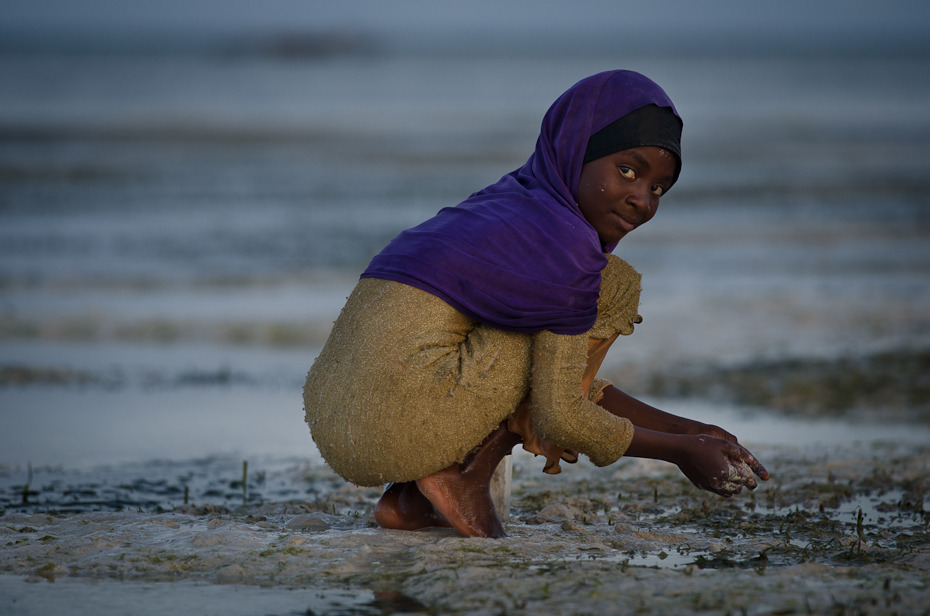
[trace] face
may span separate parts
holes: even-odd
[[[577,200],[581,212],[597,232],[602,244],[611,244],[620,240],[629,232],[648,221],[655,215],[660,198],[672,184],[677,166],[677,158],[665,149],[654,146],[640,146],[611,154],[586,163],[582,168],[578,190]]]

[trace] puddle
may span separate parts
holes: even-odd
[[[401,593],[382,592],[377,593],[364,589],[302,588],[267,588],[243,585],[221,585],[184,581],[166,583],[58,578],[53,582],[10,575],[0,575],[0,612],[25,616],[45,616],[49,614],[66,613],[72,616],[121,616],[132,610],[130,606],[144,606],[146,616],[174,616],[178,614],[194,613],[206,616],[251,616],[258,614],[269,616],[377,616],[390,614],[423,612],[427,609],[419,602]]]

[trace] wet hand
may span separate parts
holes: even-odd
[[[759,461],[745,448],[726,439],[705,435],[689,436],[682,453],[682,457],[677,463],[682,472],[698,487],[725,497],[729,497],[740,493],[744,487],[754,490],[757,486],[756,476],[763,481],[769,479],[769,473]]]
[[[738,444],[738,440],[736,436],[732,434],[720,427],[712,424],[697,423],[690,433],[693,435],[706,435],[720,439],[726,440],[732,443]]]

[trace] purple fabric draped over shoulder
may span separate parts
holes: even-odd
[[[594,228],[586,221],[575,200],[587,143],[593,134],[624,115],[650,104],[669,108],[678,115],[670,99],[657,84],[637,72],[620,70],[600,73],[580,81],[558,98],[545,114],[535,150],[524,165],[454,207],[443,208],[432,218],[400,234],[372,260],[362,276],[386,279],[408,284],[437,296],[461,312],[484,323],[508,331],[531,333],[546,330],[560,334],[580,334],[590,329],[596,318],[601,271],[607,262],[604,253],[613,251],[615,245],[602,245]]]

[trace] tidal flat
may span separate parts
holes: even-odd
[[[696,489],[670,464],[629,459],[603,470],[582,461],[555,477],[541,474],[541,459],[516,451],[507,539],[463,539],[450,530],[386,531],[373,525],[372,510],[380,491],[344,483],[323,465],[297,460],[269,460],[242,466],[226,458],[85,473],[35,468],[29,488],[15,481],[23,469],[3,470],[3,514],[0,518],[0,579],[4,608],[28,614],[101,592],[122,598],[109,607],[96,605],[97,613],[107,614],[126,601],[145,601],[149,614],[175,611],[178,596],[199,613],[237,613],[247,605],[280,614],[504,614],[559,613],[582,614],[702,613],[713,614],[930,614],[930,446],[916,443],[862,442],[826,447],[765,446],[757,451],[773,476],[756,490],[726,500]]]

